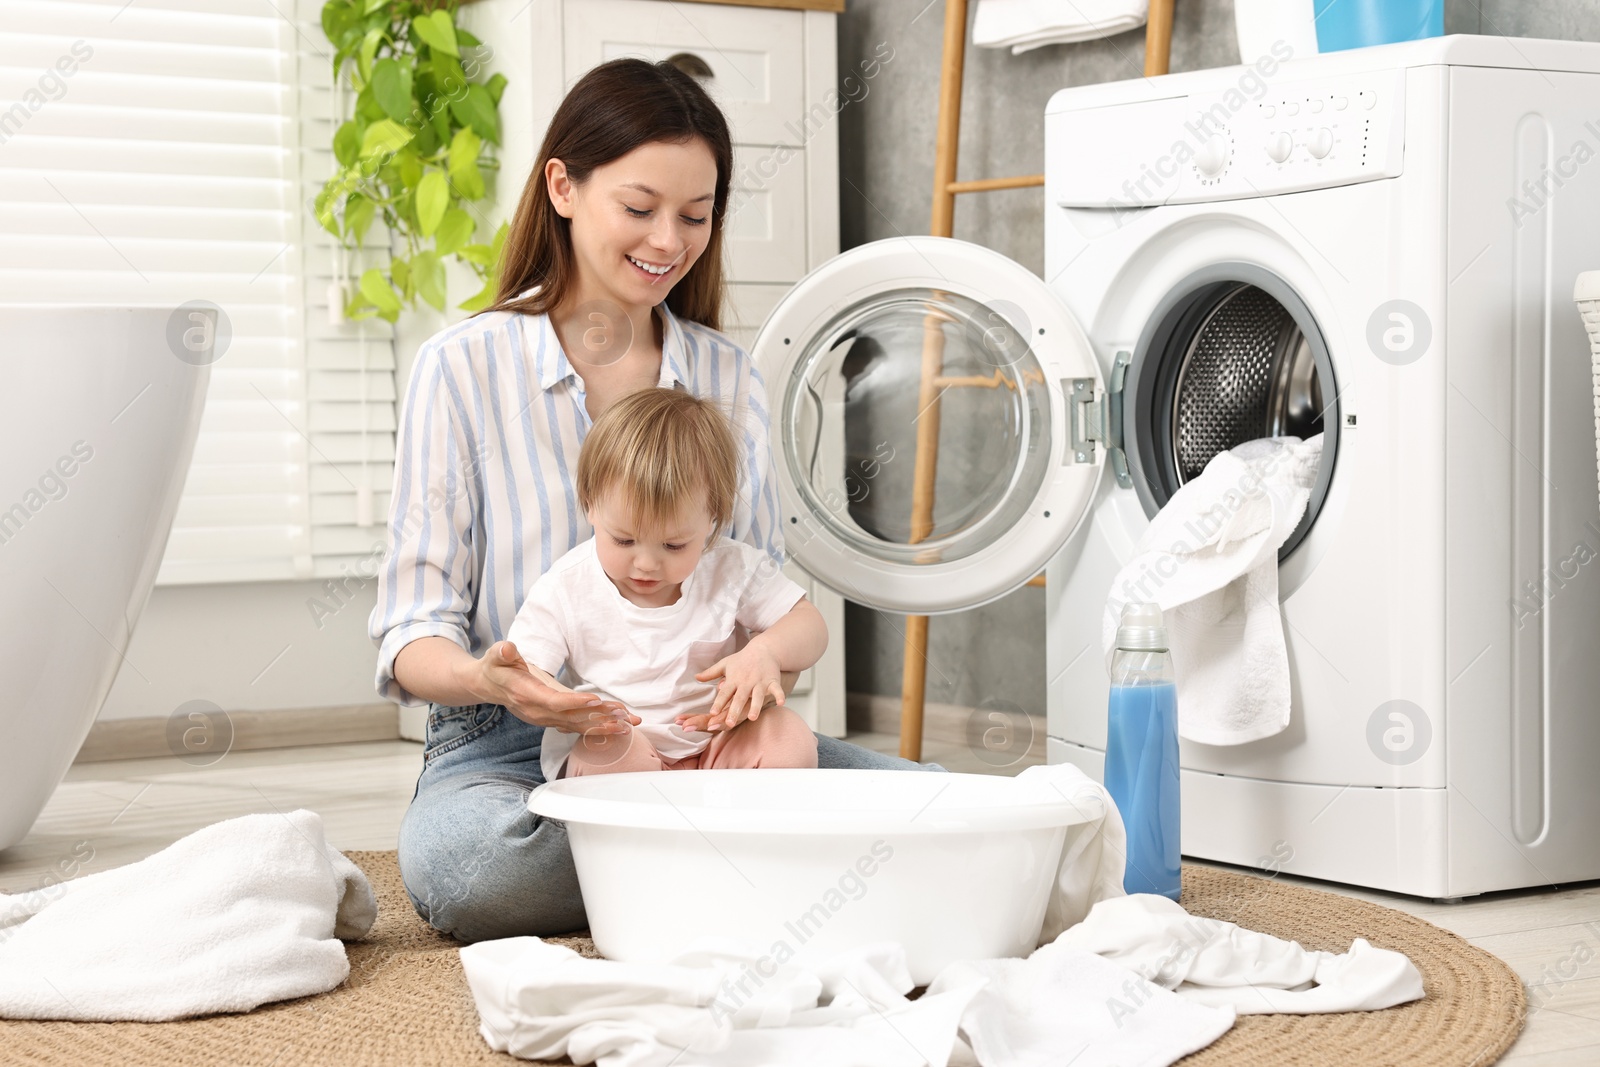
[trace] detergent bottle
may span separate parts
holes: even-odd
[[[1180,895],[1180,847],[1179,762],[1176,690],[1166,631],[1158,604],[1129,602],[1122,610],[1112,663],[1104,783],[1123,819],[1127,835],[1125,892],[1161,894],[1176,901]]]

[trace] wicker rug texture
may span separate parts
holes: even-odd
[[[343,1067],[424,1067],[525,1062],[490,1051],[478,1033],[478,1017],[460,967],[457,942],[431,929],[417,916],[401,885],[394,852],[347,852],[369,876],[379,900],[379,919],[366,940],[347,944],[351,970],[348,981],[326,994],[271,1004],[245,1014],[215,1015],[163,1023],[91,1023],[0,1020],[0,1060],[7,1064],[137,1067],[214,1064],[266,1067],[325,1064]],[[1521,1029],[1525,1011],[1524,986],[1505,963],[1448,931],[1380,905],[1239,873],[1185,866],[1183,904],[1192,914],[1228,920],[1317,949],[1344,951],[1355,936],[1406,953],[1423,973],[1427,998],[1387,1011],[1305,1016],[1241,1016],[1232,1030],[1212,1045],[1180,1062],[1186,1067],[1209,1065],[1292,1067],[1487,1067],[1509,1047]],[[595,957],[588,937],[552,939]]]

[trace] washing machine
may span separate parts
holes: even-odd
[[[1062,90],[1045,110],[1045,276],[978,245],[926,237],[893,238],[852,249],[809,274],[772,311],[753,348],[767,383],[787,549],[805,570],[849,599],[887,613],[945,613],[987,604],[1045,571],[1048,757],[1102,775],[1108,685],[1100,625],[1113,578],[1132,557],[1151,516],[1218,452],[1259,436],[1323,434],[1322,459],[1304,518],[1279,553],[1279,593],[1293,700],[1287,729],[1233,747],[1182,742],[1182,847],[1189,856],[1436,898],[1600,878],[1600,516],[1593,486],[1595,435],[1586,338],[1570,297],[1576,274],[1600,266],[1600,126],[1584,105],[1600,97],[1600,44],[1452,35],[1433,40]]]

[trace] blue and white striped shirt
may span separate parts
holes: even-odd
[[[547,317],[493,311],[442,330],[420,347],[400,409],[389,525],[389,553],[378,575],[377,603],[369,620],[369,634],[379,648],[375,687],[381,696],[407,706],[427,703],[400,687],[392,671],[398,651],[419,637],[445,636],[476,656],[504,637],[530,586],[551,564],[594,532],[577,502],[575,486],[578,450],[591,424],[582,381],[569,362]],[[776,487],[772,477],[767,397],[750,356],[723,334],[693,322],[679,320],[662,302],[663,352],[659,384],[719,399],[740,433],[745,459],[730,535],[783,559]]]

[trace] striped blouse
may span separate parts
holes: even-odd
[[[547,317],[494,311],[468,319],[433,336],[419,350],[400,409],[386,558],[378,573],[377,603],[369,619],[369,634],[379,648],[375,687],[382,697],[408,706],[428,703],[401,688],[393,674],[394,659],[406,644],[426,636],[445,636],[476,656],[505,636],[530,585],[563,554],[594,532],[575,499],[577,453],[590,425],[583,383],[569,362]],[[762,381],[749,355],[726,336],[700,324],[678,319],[662,302],[663,352],[659,384],[722,400],[742,438],[745,461],[730,535],[782,559],[783,547],[769,441],[769,415]]]

